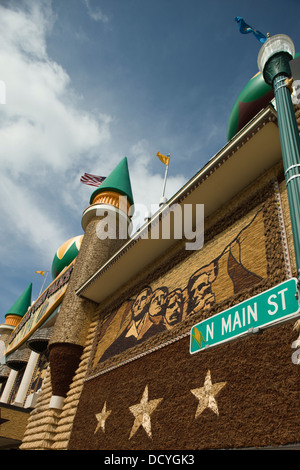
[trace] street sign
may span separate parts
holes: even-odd
[[[193,326],[190,333],[190,354],[203,350],[208,347],[217,345],[234,339],[242,335],[246,335],[271,326],[277,323],[281,323],[299,315],[300,311],[297,293],[297,286],[298,282],[296,278],[292,278],[284,282],[247,300],[213,316]]]

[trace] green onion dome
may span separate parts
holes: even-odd
[[[52,276],[54,280],[62,271],[65,268],[77,257],[82,242],[83,234],[72,238],[63,243],[58,249],[55,254],[52,264]]]
[[[270,101],[274,98],[274,93],[272,87],[271,87],[265,83],[262,73],[260,71],[248,82],[239,95],[234,105],[229,118],[227,133],[227,137],[228,141],[232,139],[260,110],[267,106]]]
[[[269,103],[274,97],[273,88],[265,83],[262,73],[259,72],[255,75],[254,75],[242,90],[238,96],[236,101],[233,107],[229,118],[227,132],[227,137],[228,141],[232,139],[256,114],[269,104]],[[300,56],[300,53],[295,54],[295,58]]]

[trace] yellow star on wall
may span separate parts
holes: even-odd
[[[191,393],[196,396],[199,401],[197,409],[195,415],[195,420],[206,408],[210,408],[215,414],[219,415],[217,403],[215,398],[217,395],[226,384],[226,382],[217,383],[212,385],[210,369],[208,371],[204,383],[203,387],[191,390]]]
[[[105,422],[108,417],[111,413],[111,410],[107,411],[106,410],[106,402],[105,402],[102,410],[101,413],[99,413],[95,415],[97,420],[98,421],[97,426],[94,432],[94,434],[97,432],[100,426],[104,433],[105,431]]]
[[[142,398],[139,404],[134,405],[128,408],[134,414],[135,420],[130,434],[129,439],[136,433],[140,426],[142,426],[146,432],[149,437],[152,438],[151,421],[150,417],[151,415],[163,398],[156,399],[148,401],[148,385],[146,385]]]

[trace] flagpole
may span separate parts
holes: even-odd
[[[163,185],[162,197],[161,197],[159,205],[161,206],[167,202],[167,198],[165,197],[165,193],[167,177],[168,174],[169,162],[168,165],[166,165],[164,180]],[[169,157],[170,157],[170,154],[166,155]]]
[[[166,182],[167,178],[168,171],[169,165],[166,165],[166,167],[164,179],[163,188],[162,197],[166,196],[165,195]]]
[[[46,278],[47,280],[48,272],[50,271],[46,271],[46,275],[43,282],[42,286],[40,290],[39,295],[40,296],[43,290],[45,284]]]

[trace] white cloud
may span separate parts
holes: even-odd
[[[47,0],[42,0],[39,2],[30,2],[30,0],[25,0],[21,2],[14,1],[10,2],[10,8],[1,7],[1,17],[2,35],[1,48],[5,49],[9,52],[15,54],[18,50],[19,54],[25,53],[30,56],[41,59],[46,58],[46,40],[45,33],[51,28],[53,21],[53,17],[50,4]],[[22,9],[20,7],[21,3]]]
[[[0,79],[6,83],[6,105],[0,105],[0,185],[2,192],[0,203],[0,217],[5,223],[5,229],[0,229],[0,252],[5,260],[2,265],[11,263],[14,255],[14,245],[20,251],[20,242],[26,253],[23,260],[19,258],[17,263],[28,262],[29,252],[35,260],[42,255],[41,264],[49,261],[60,244],[67,239],[80,233],[80,217],[88,202],[93,188],[82,185],[79,180],[81,173],[86,172],[107,176],[125,155],[119,151],[125,145],[110,135],[119,123],[118,117],[82,109],[82,101],[72,88],[72,80],[64,68],[47,54],[47,36],[51,31],[54,19],[50,4],[47,0],[37,2],[23,1],[21,10],[19,1],[16,8],[0,7],[1,20],[4,25],[0,46]],[[164,165],[155,173],[152,159],[157,159],[147,139],[133,144],[135,136],[129,136],[127,142],[129,150],[128,159],[135,204],[149,209],[158,204],[161,196],[165,169]],[[171,171],[167,182],[166,195],[170,198],[186,181],[182,176],[174,176]],[[135,228],[143,223],[144,213],[135,213]]]
[[[1,192],[5,205],[2,209],[1,217],[3,221],[9,221],[9,224],[5,224],[5,236],[17,240],[25,246],[28,245],[32,248],[37,247],[39,252],[42,247],[42,251],[45,257],[53,257],[54,254],[53,249],[49,240],[56,240],[63,239],[64,233],[64,228],[55,219],[49,220],[49,214],[46,208],[36,200],[36,194],[29,188],[24,185],[15,185],[13,181],[2,175],[1,182]],[[1,259],[7,257],[6,249],[6,245],[1,244]],[[11,256],[14,255],[12,250]]]
[[[87,8],[89,16],[95,21],[98,21],[103,23],[107,23],[109,20],[107,16],[108,15],[103,14],[101,10],[99,8],[95,8],[91,6],[90,0],[84,0],[84,2]]]
[[[100,114],[96,115],[81,109],[80,102],[72,89],[71,79],[61,65],[52,60],[47,53],[47,34],[51,29],[53,17],[49,1],[34,2],[25,1],[13,8],[0,7],[2,29],[0,47],[0,78],[5,83],[6,93],[6,104],[1,104],[0,127],[0,185],[3,193],[0,202],[0,218],[6,221],[7,230],[1,232],[1,246],[11,245],[14,238],[22,234],[26,244],[36,251],[48,244],[50,250],[54,251],[64,241],[63,236],[68,230],[60,224],[63,215],[66,222],[63,204],[59,208],[59,202],[64,201],[64,187],[74,175],[74,169],[82,159],[92,162],[99,145],[110,140],[110,116]]]

